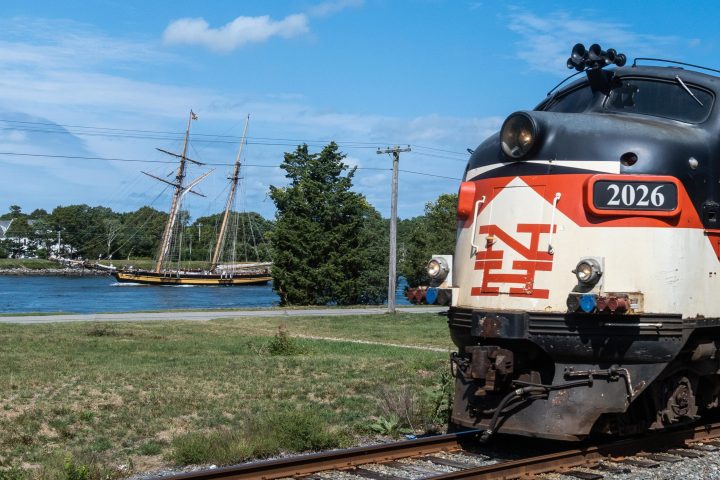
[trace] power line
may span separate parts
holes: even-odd
[[[444,149],[433,147],[425,146],[414,144],[412,146],[417,149],[417,148],[440,152],[453,154],[460,155],[466,157],[468,156],[467,152],[460,152]]]
[[[418,175],[420,175],[438,178],[446,179],[451,180],[460,181],[462,180],[461,178],[444,176],[440,175],[414,171],[404,170],[401,169],[400,172]]]
[[[0,152],[0,155],[40,158],[67,159],[72,160],[91,160],[113,162],[144,163],[157,164],[176,164],[177,162],[170,160],[129,159],[128,158],[85,156],[70,155],[48,154],[39,154],[20,152]],[[452,180],[461,180],[458,178],[450,177],[423,172],[404,170],[400,171],[412,174]],[[269,168],[281,168],[281,165],[254,164],[248,163],[242,163],[246,167]],[[356,167],[357,170],[384,171],[391,171],[392,169],[387,168],[367,167]],[[203,162],[207,166],[233,166],[233,163]]]
[[[162,140],[175,140],[182,139],[183,133],[179,132],[137,129],[128,129],[74,125],[68,125],[45,122],[35,122],[0,119],[0,122],[23,125],[68,128],[74,128],[99,131],[97,133],[89,132],[72,132],[68,130],[48,129],[24,127],[0,127],[0,130],[11,130],[72,135],[99,136]],[[326,145],[334,140],[314,140],[270,137],[254,137],[248,136],[247,139],[255,140],[254,144],[267,145],[294,146],[301,143]],[[241,138],[237,136],[212,134],[193,133],[194,142],[213,143],[237,143]],[[333,141],[338,145],[342,144],[348,148],[377,148],[377,144],[381,142],[347,141]],[[202,140],[195,137],[224,138],[229,140]],[[271,142],[292,142],[290,143],[273,143]]]
[[[4,119],[0,119],[0,122],[23,125],[52,127],[91,130],[97,132],[73,132],[66,130],[12,127],[0,127],[0,130],[13,130],[56,134],[111,137],[156,140],[181,140],[183,132],[140,129],[130,129],[51,123],[53,122],[35,122]],[[248,144],[253,144],[271,146],[295,146],[303,143],[322,146],[326,145],[333,140],[313,140],[276,137],[247,136]],[[232,135],[194,133],[195,142],[202,143],[237,143],[240,137]],[[346,148],[375,149],[378,144],[386,144],[394,142],[341,141],[334,142]],[[441,148],[419,145],[412,145],[412,147],[427,150],[467,157],[467,153]],[[455,158],[425,153],[421,155],[461,161]],[[211,140],[214,139],[228,139],[226,140]],[[202,136],[208,139],[197,138]]]

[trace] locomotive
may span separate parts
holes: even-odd
[[[577,442],[592,435],[625,435],[662,429],[695,420],[720,404],[720,112],[714,108],[720,85],[716,70],[668,60],[642,58],[627,67],[625,55],[593,45],[588,49],[578,43],[567,63],[580,77],[563,87],[554,89],[535,109],[510,114],[500,129],[471,152],[459,193],[456,250],[450,263],[442,257],[429,262],[428,273],[438,284],[451,275],[452,282],[438,289],[447,300],[449,330],[457,351],[450,356],[456,390],[450,422],[457,427],[481,429],[484,439],[497,432]],[[637,65],[651,59],[664,66]]]

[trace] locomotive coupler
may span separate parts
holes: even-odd
[[[460,367],[453,371],[454,376],[460,371],[465,379],[477,381],[484,381],[482,386],[478,387],[474,395],[483,396],[490,392],[496,392],[501,390],[509,384],[514,370],[514,357],[512,351],[494,346],[473,346],[465,348],[469,358],[456,355],[451,356],[451,366]]]

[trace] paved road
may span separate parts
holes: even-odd
[[[292,309],[290,310],[273,308],[275,309],[255,310],[203,311],[173,312],[121,313],[86,314],[38,315],[14,316],[0,317],[0,323],[27,324],[50,323],[85,322],[101,321],[105,322],[124,321],[188,320],[195,321],[207,321],[213,319],[245,317],[282,317],[305,316],[334,316],[380,314],[386,312],[385,308]],[[396,311],[404,313],[437,313],[447,310],[447,307],[425,306],[427,307],[399,307]]]

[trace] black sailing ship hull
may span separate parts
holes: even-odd
[[[166,286],[190,285],[201,286],[229,286],[252,285],[260,285],[267,284],[272,278],[268,272],[252,273],[211,274],[188,272],[158,272],[143,270],[134,270],[130,271],[117,271],[112,274],[119,282]]]

